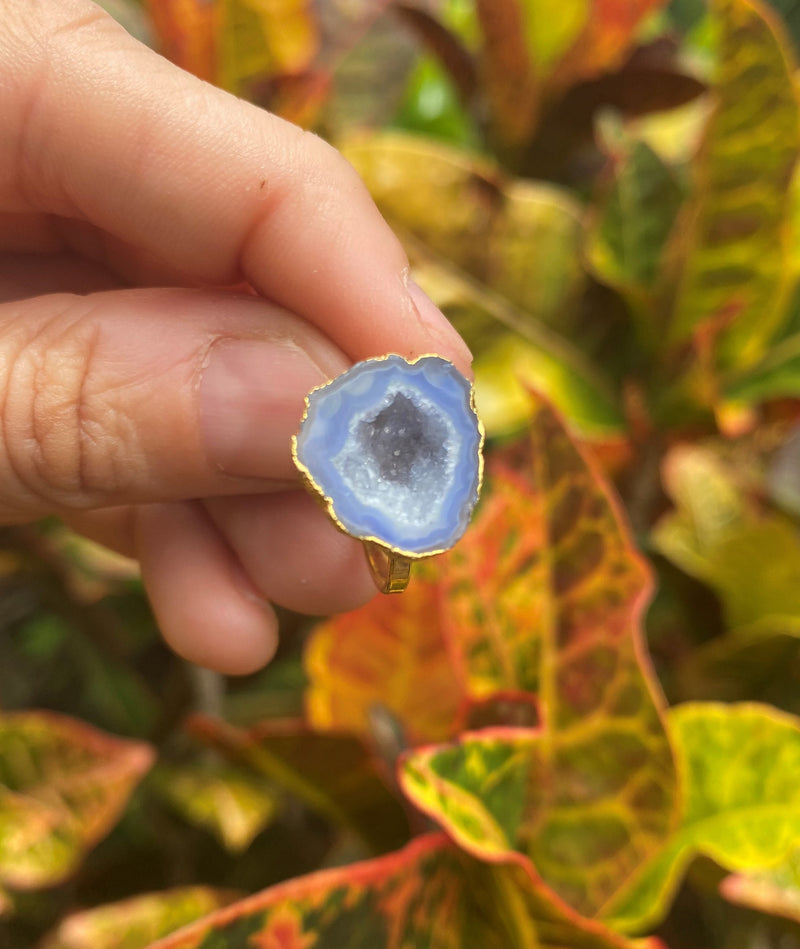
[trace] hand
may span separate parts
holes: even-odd
[[[162,633],[178,654],[230,674],[252,671],[267,661],[276,647],[277,623],[270,602],[319,614],[355,608],[374,593],[360,545],[336,531],[310,497],[299,491],[290,456],[290,438],[300,422],[305,392],[361,358],[394,351],[410,357],[435,350],[468,371],[469,354],[441,313],[408,280],[407,259],[349,164],[320,139],[183,73],[137,42],[89,0],[0,0],[0,403],[0,522],[17,523],[56,513],[75,529],[137,559]]]

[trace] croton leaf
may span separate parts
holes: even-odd
[[[782,29],[772,14],[755,0],[714,0],[712,8],[718,33],[717,64],[712,89],[716,101],[695,166],[695,194],[682,225],[676,229],[672,258],[679,262],[679,274],[669,273],[666,293],[671,299],[670,339],[678,343],[701,331],[715,335],[716,368],[740,369],[758,362],[785,313],[786,278],[789,272],[788,221],[789,210],[788,187],[800,145],[800,115],[793,85],[793,67]]]
[[[215,0],[221,15],[217,35],[217,82],[223,87],[239,94],[245,92],[253,81],[276,75],[300,73],[309,67],[318,49],[318,34],[315,20],[311,11],[309,0]]]
[[[666,5],[666,0],[591,0],[583,31],[569,55],[556,72],[555,78],[561,86],[568,78],[571,82],[615,69],[629,52],[646,17]]]
[[[800,613],[800,542],[795,524],[779,513],[761,513],[746,497],[729,465],[719,458],[712,447],[696,445],[676,447],[667,457],[664,466],[664,482],[678,509],[664,516],[653,531],[653,543],[658,550],[688,573],[707,583],[715,589],[723,603],[728,624],[733,629],[783,617],[788,618],[787,629],[792,627],[791,619]]]
[[[318,48],[317,26],[307,0],[178,0],[146,0],[159,46],[166,56],[183,68],[236,93],[247,91],[252,80],[265,80],[276,75],[300,73],[309,66]]]
[[[490,109],[489,123],[499,151],[520,149],[531,139],[544,102],[556,92],[578,81],[616,68],[631,48],[639,26],[646,15],[664,4],[663,0],[476,0],[476,11],[482,34],[482,55],[481,68]]]
[[[414,3],[395,0],[392,9],[396,17],[418,36],[421,42],[440,63],[457,90],[463,104],[469,104],[476,92],[478,80],[476,66],[473,56],[455,33],[451,31],[430,12]]]
[[[75,869],[89,849],[110,830],[118,818],[136,784],[151,766],[154,751],[143,743],[124,740],[105,734],[82,722],[46,711],[0,713],[0,883],[14,889],[30,889],[53,885],[63,880]]]
[[[793,714],[800,714],[800,619],[795,619],[794,624],[782,619],[739,629],[715,638],[692,652],[677,673],[681,696],[688,700],[712,700],[730,702],[749,700],[768,703]]]
[[[530,50],[527,45],[523,4],[518,0],[476,0],[475,10],[480,26],[482,51],[480,70],[490,110],[488,121],[490,132],[500,149],[519,148],[530,138],[538,119],[541,95]]]
[[[612,173],[611,183],[601,201],[598,214],[592,228],[587,250],[592,267],[600,279],[621,290],[637,311],[654,294],[656,277],[660,269],[665,246],[683,198],[682,189],[675,174],[649,145],[641,141],[633,140],[621,143],[610,155]]]
[[[197,0],[147,0],[146,7],[154,28],[157,46],[164,55],[182,68],[208,81],[216,79],[216,37],[218,14],[215,4]]]
[[[800,842],[800,719],[781,713],[769,706],[747,703],[732,705],[709,703],[690,703],[671,709],[668,714],[669,731],[675,750],[684,808],[680,824],[661,852],[652,859],[604,914],[611,925],[624,931],[640,930],[653,924],[666,910],[686,868],[694,855],[705,854],[727,870],[739,872],[768,868],[786,857]]]
[[[229,851],[238,852],[247,848],[252,841],[275,817],[280,807],[280,796],[263,779],[239,768],[214,763],[177,765],[159,764],[152,776],[153,784],[174,810],[191,823],[209,830]]]
[[[148,948],[155,949],[316,949],[396,949],[424,946],[428,949],[461,949],[470,945],[484,949],[527,949],[532,946],[553,949],[633,949],[629,942],[595,922],[579,918],[545,889],[537,878],[519,865],[497,866],[483,864],[468,857],[438,834],[419,838],[402,850],[372,861],[317,873],[281,884],[217,912]]]
[[[595,441],[605,441],[618,437],[625,427],[618,399],[609,381],[580,350],[558,333],[535,320],[504,298],[427,251],[419,253],[406,237],[406,243],[413,261],[415,279],[458,328],[475,354],[473,366],[477,409],[489,436],[504,435],[530,424],[536,405],[530,391],[543,392],[580,433]]]
[[[763,912],[773,916],[781,916],[800,923],[800,848],[795,848],[778,864],[763,870],[737,873],[726,877],[720,885],[720,891],[724,897],[733,903]]]
[[[414,580],[398,603],[392,598],[378,597],[360,610],[333,618],[316,627],[306,647],[305,663],[309,684],[306,694],[306,709],[309,722],[317,731],[344,731],[367,737],[372,733],[371,714],[375,706],[387,709],[399,718],[411,743],[441,740],[457,732],[464,689],[453,669],[442,633],[441,614],[441,590],[435,565],[420,565],[415,570]]]
[[[536,692],[544,718],[541,729],[496,729],[463,735],[457,743],[411,752],[402,769],[402,783],[410,798],[477,856],[497,860],[517,851],[529,858],[548,885],[580,912],[593,915],[618,891],[647,854],[657,851],[673,824],[675,781],[671,756],[659,710],[660,700],[640,642],[639,622],[649,590],[648,572],[632,544],[616,504],[590,460],[573,443],[551,410],[540,402],[529,442],[514,460],[514,470],[496,469],[489,478],[489,493],[471,529],[452,554],[448,570],[448,633],[473,690],[486,695],[496,690]]]
[[[774,345],[761,361],[746,372],[738,373],[726,380],[723,392],[725,399],[733,404],[756,405],[772,400],[783,398],[797,398],[800,394],[800,334],[793,334]]]
[[[38,949],[144,949],[153,942],[206,915],[238,898],[236,893],[201,887],[185,887],[159,892],[143,894],[121,901],[70,914],[39,943]]]
[[[532,387],[549,397],[590,438],[605,438],[622,430],[623,423],[613,386],[565,334],[572,327],[585,278],[580,262],[581,218],[579,206],[568,192],[550,185],[505,178],[495,166],[429,140],[406,135],[386,134],[345,142],[344,153],[361,173],[381,210],[400,233],[413,266],[415,279],[454,323],[475,353],[476,398],[489,435],[504,433],[529,423],[534,409],[526,391]]]
[[[351,735],[314,733],[304,722],[267,720],[248,729],[240,729],[215,719],[195,714],[185,724],[190,734],[222,753],[238,766],[267,779],[276,787],[295,796],[323,816],[354,831],[375,851],[384,851],[402,844],[408,837],[408,822],[402,806],[391,792],[377,761],[362,741]]]
[[[489,287],[540,323],[562,325],[584,282],[579,257],[581,234],[581,209],[568,191],[549,185],[504,177],[495,165],[423,137],[387,133],[343,141],[341,149],[363,177],[381,211],[400,233],[408,232],[421,246]]]

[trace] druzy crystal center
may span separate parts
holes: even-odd
[[[443,468],[446,456],[445,443],[447,429],[437,418],[424,412],[406,395],[401,392],[396,392],[388,405],[371,420],[361,422],[358,427],[358,436],[366,451],[373,459],[381,478],[408,485],[420,467],[424,467],[429,475]]]

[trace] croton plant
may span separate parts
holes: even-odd
[[[0,702],[0,947],[54,949],[789,949],[800,945],[800,197],[796,167],[800,130],[794,43],[800,32],[796,7],[752,0],[490,0],[116,0],[113,12],[182,66],[328,136],[355,165],[408,250],[417,280],[458,326],[475,353],[477,405],[487,431],[485,484],[473,523],[453,550],[419,566],[405,594],[379,598],[355,613],[314,621],[286,613],[281,650],[273,666],[246,681],[224,681],[184,665],[161,646],[132,567],[48,524],[5,531],[0,559]]]

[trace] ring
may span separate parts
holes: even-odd
[[[412,561],[408,558],[387,549],[376,543],[367,541],[363,544],[373,579],[379,592],[386,594],[403,592],[409,584]]]
[[[472,385],[450,362],[432,354],[409,361],[397,354],[366,360],[309,393],[299,431],[292,439],[292,457],[307,488],[316,496],[337,528],[362,542],[376,586],[383,593],[403,592],[408,585],[412,561],[448,551],[465,532],[479,497],[482,480],[484,431],[476,412]]]

